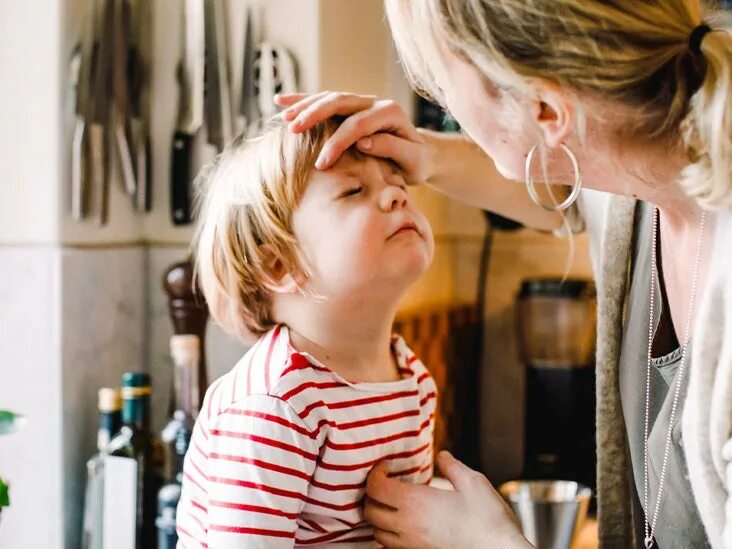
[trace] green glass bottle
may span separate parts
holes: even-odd
[[[133,372],[122,375],[122,427],[119,433],[110,443],[105,469],[105,486],[113,485],[114,489],[105,491],[105,519],[105,539],[134,539],[135,549],[156,549],[156,498],[163,481],[164,453],[162,444],[153,434],[150,428],[150,406],[151,382],[149,374]],[[114,530],[107,536],[108,529],[106,525],[111,521],[115,522]]]

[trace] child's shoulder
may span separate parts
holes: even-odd
[[[269,397],[283,401],[299,413],[310,404],[308,397],[318,394],[304,389],[332,384],[335,377],[331,371],[312,362],[291,347],[286,326],[279,325],[264,335],[246,352],[233,369],[213,383],[207,392],[206,398],[209,407],[215,409],[208,416],[216,415],[239,402],[255,397]]]
[[[400,368],[408,370],[419,375],[428,374],[428,370],[424,364],[411,348],[408,345],[402,336],[395,332],[392,336],[392,348]]]

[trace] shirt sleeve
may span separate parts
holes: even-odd
[[[253,395],[236,402],[212,419],[209,424],[205,474],[207,518],[206,542],[208,547],[224,548],[289,548],[294,546],[297,518],[305,503],[310,480],[314,472],[319,450],[318,443],[303,421],[288,403],[275,397],[266,395]]]

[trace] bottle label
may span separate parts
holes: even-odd
[[[104,474],[103,521],[104,549],[135,549],[136,542],[137,488],[138,481],[137,466],[137,461],[131,458],[112,456],[105,457]]]

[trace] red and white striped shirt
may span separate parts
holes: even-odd
[[[363,520],[363,499],[367,474],[379,462],[386,460],[391,474],[413,483],[428,483],[432,475],[432,449],[436,388],[433,378],[398,336],[393,337],[393,349],[403,378],[399,381],[379,383],[350,383],[306,354],[291,348],[287,327],[279,326],[261,338],[232,371],[215,381],[207,391],[185,460],[182,492],[177,515],[179,547],[235,548],[317,546],[337,543],[339,547],[375,547],[372,528]]]

